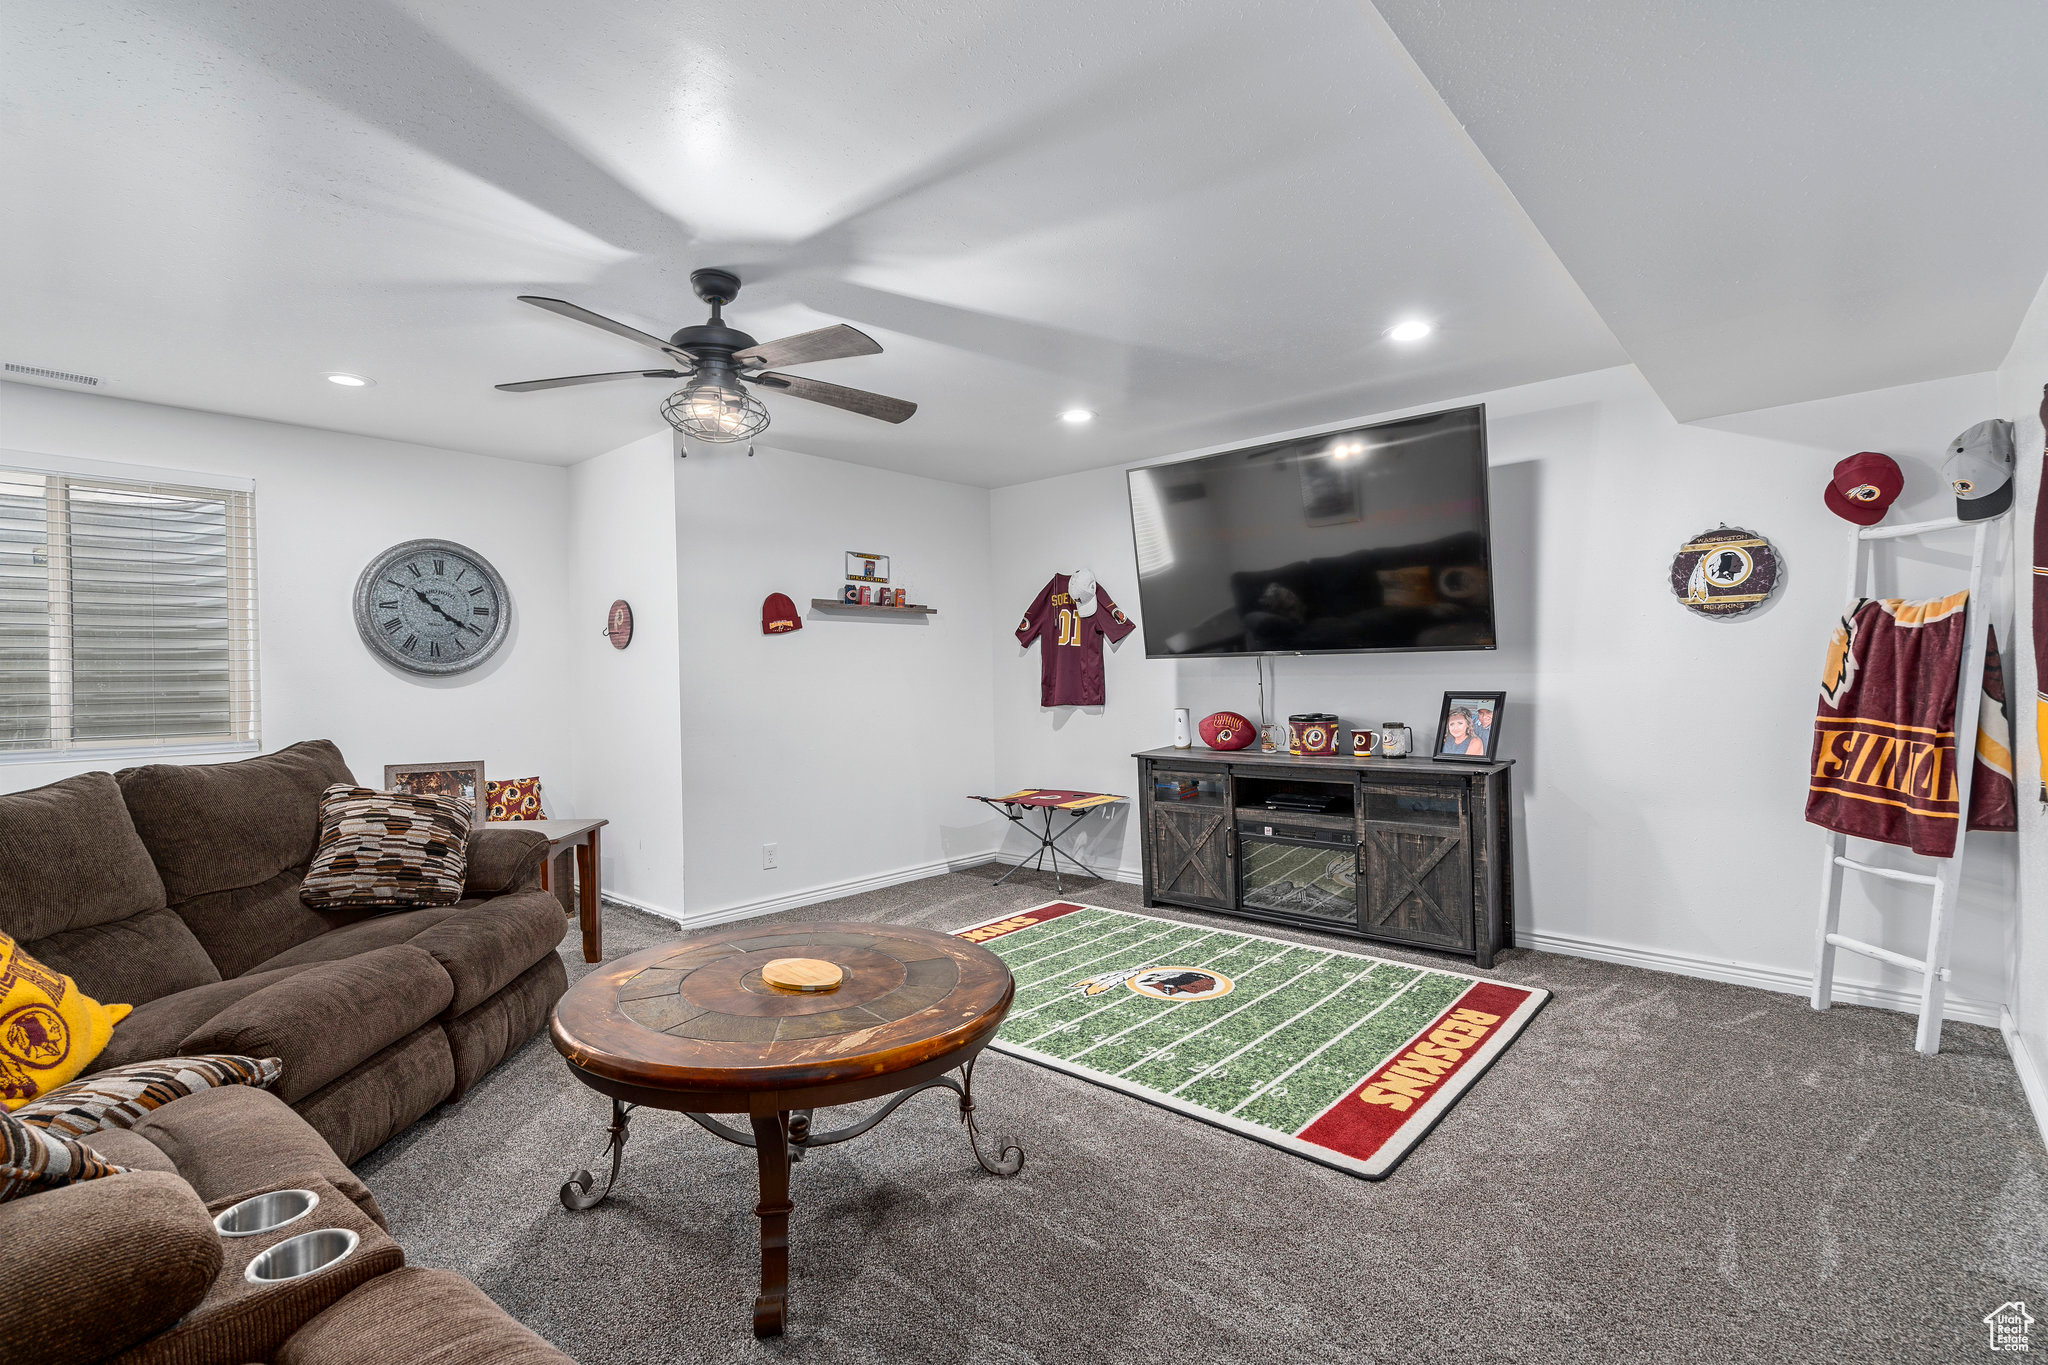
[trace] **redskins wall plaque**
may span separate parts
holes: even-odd
[[[621,599],[615,601],[608,610],[603,635],[608,638],[615,649],[624,650],[632,641],[634,624],[632,611],[627,601]]]
[[[1670,580],[1673,593],[1689,610],[1704,616],[1722,618],[1742,615],[1763,606],[1776,586],[1779,566],[1775,550],[1768,540],[1753,531],[1723,525],[1690,538],[1672,561]]]

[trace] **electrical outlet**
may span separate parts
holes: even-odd
[[[778,864],[778,845],[774,843],[763,843],[762,848],[762,866],[765,871],[777,868]]]

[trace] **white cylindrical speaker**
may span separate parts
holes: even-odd
[[[1184,749],[1191,748],[1192,738],[1190,722],[1190,713],[1188,708],[1176,708],[1174,712],[1174,747]]]

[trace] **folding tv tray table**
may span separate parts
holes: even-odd
[[[1099,880],[1100,876],[1082,863],[1072,852],[1059,846],[1057,840],[1072,833],[1089,810],[1126,801],[1122,795],[1055,789],[1024,789],[1002,797],[969,796],[995,810],[1039,841],[1037,855],[1030,865],[1042,871],[1049,856],[1058,894],[1064,894],[1058,859],[1064,857],[1086,878]],[[1055,831],[1053,812],[1064,811],[1072,817],[1067,824]],[[999,886],[1027,864],[1021,861],[993,883]],[[1029,810],[1038,809],[1043,817],[1042,827],[1034,828],[1029,821]]]

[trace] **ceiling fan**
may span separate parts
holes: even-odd
[[[839,324],[763,343],[725,324],[720,310],[740,292],[741,280],[729,270],[699,268],[690,275],[695,294],[711,306],[707,323],[683,328],[666,340],[560,299],[522,295],[521,301],[624,337],[663,353],[672,368],[586,374],[495,385],[500,391],[525,392],[630,378],[680,378],[689,381],[663,401],[661,414],[678,432],[707,442],[734,442],[753,438],[770,425],[770,412],[744,385],[790,395],[892,423],[902,423],[918,410],[915,403],[776,371],[773,367],[881,353],[882,347],[859,329]]]

